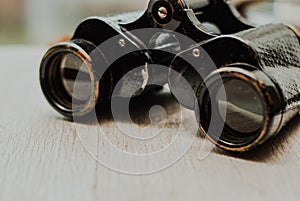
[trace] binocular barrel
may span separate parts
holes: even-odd
[[[255,29],[236,34],[249,43],[251,40],[253,50],[257,53],[257,56],[260,66],[253,66],[246,64],[238,63],[225,66],[211,73],[205,80],[201,86],[197,91],[196,115],[201,129],[213,143],[226,150],[242,152],[252,149],[274,136],[293,118],[300,112],[300,47],[298,38],[292,30],[283,25],[272,25],[260,29],[259,34]],[[212,127],[223,125],[223,130],[212,129]],[[275,32],[271,29],[279,29]]]

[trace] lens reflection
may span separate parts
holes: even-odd
[[[60,63],[59,65],[61,81],[63,87],[68,96],[72,97],[73,101],[80,102],[84,102],[88,100],[91,94],[92,85],[91,84],[91,80],[87,66],[84,63],[79,57],[74,54],[70,53],[67,53],[60,56],[62,57],[57,60],[61,62]]]
[[[225,95],[223,90],[218,90],[216,94],[217,105],[219,109],[221,115],[226,124],[226,127],[237,135],[236,137],[250,137],[249,134],[251,133],[258,132],[261,128],[263,124],[264,118],[264,114],[263,105],[261,101],[260,97],[258,93],[251,85],[244,81],[236,79],[233,79],[224,81]]]

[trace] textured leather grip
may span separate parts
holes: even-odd
[[[300,46],[299,41],[295,33],[288,27],[282,24],[276,25],[268,25],[238,33],[237,35],[246,41],[257,53],[261,69],[270,76],[279,87],[280,91],[282,92],[284,105],[282,106],[283,118],[282,123],[280,127],[284,126],[289,121],[300,111]]]

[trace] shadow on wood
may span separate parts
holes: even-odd
[[[168,116],[177,113],[181,107],[178,103],[168,91],[162,90],[164,91],[150,92],[138,97],[130,99],[120,98],[116,98],[115,100],[118,104],[115,110],[117,113],[117,121],[132,123],[136,124],[140,126],[146,126],[151,124],[153,120],[156,116],[155,123],[159,123],[156,121],[162,121],[166,119],[166,115]],[[76,119],[76,123],[89,124],[87,125],[103,124],[112,122],[116,121],[113,114],[111,104],[107,104],[106,106],[96,107],[97,119],[95,119],[95,114],[90,114],[80,119]],[[125,104],[129,102],[129,109],[127,104]],[[126,112],[122,112],[124,108]],[[129,116],[125,113],[129,112]],[[68,118],[64,120],[69,121]],[[117,111],[120,109],[120,112]]]

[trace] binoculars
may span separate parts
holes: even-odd
[[[171,92],[181,105],[195,111],[195,115],[199,123],[199,127],[208,138],[220,148],[231,151],[243,152],[253,149],[277,134],[300,110],[300,40],[295,29],[283,24],[272,24],[260,26],[253,25],[241,17],[230,1],[218,0],[150,0],[147,10],[134,12],[108,17],[94,17],[84,20],[77,28],[74,35],[70,41],[58,44],[49,49],[43,58],[40,69],[40,81],[43,93],[53,108],[68,118],[86,116],[97,104],[99,108],[109,102],[113,95],[123,97],[135,97],[158,88],[153,83],[161,86],[168,84]],[[165,66],[169,69],[162,72],[154,67]],[[129,79],[123,79],[129,74]],[[137,89],[133,94],[131,89]],[[137,68],[142,70],[132,71]]]

